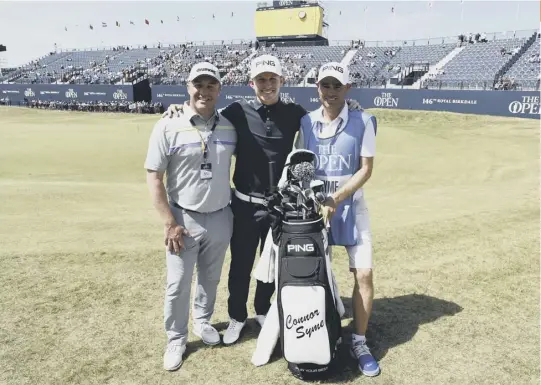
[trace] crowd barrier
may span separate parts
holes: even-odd
[[[411,110],[442,111],[476,114],[540,119],[540,92],[520,91],[471,91],[449,90],[420,90],[398,89],[369,89],[353,88],[349,91],[348,98],[355,99],[365,108],[381,108]],[[316,87],[282,87],[280,96],[285,100],[291,100],[300,104],[310,111],[319,107],[320,103]],[[174,103],[180,103],[188,99],[186,87],[182,86],[172,86],[158,85],[152,87],[152,101],[161,102],[165,108]],[[223,107],[240,98],[254,99],[254,91],[250,87],[224,86],[221,93],[218,105]]]
[[[17,104],[27,99],[28,101],[35,100],[65,102],[76,101],[85,102],[96,101],[94,102],[130,101],[134,101],[134,86],[130,85],[68,85],[46,84],[0,84],[0,99],[5,99],[7,96],[12,104]]]
[[[365,108],[380,108],[410,110],[443,111],[462,113],[540,119],[540,93],[533,91],[497,91],[443,90],[377,89],[352,88],[347,98],[355,99]],[[146,82],[135,85],[55,85],[33,84],[29,85],[11,84],[0,84],[0,100],[9,97],[10,103],[17,104],[25,100],[78,101],[144,101],[163,104],[166,109],[171,103],[181,103],[189,98],[185,86],[150,85]],[[316,87],[282,87],[281,92],[282,100],[290,100],[300,104],[310,111],[320,106]],[[218,108],[224,107],[239,98],[254,99],[254,90],[247,86],[224,86],[219,99]]]

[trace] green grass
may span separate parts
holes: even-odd
[[[161,368],[166,336],[163,329],[163,300],[165,281],[165,263],[162,245],[162,228],[149,200],[143,165],[148,137],[157,116],[73,113],[1,108],[0,117],[0,384],[287,384],[300,383],[288,373],[284,360],[276,355],[270,364],[256,369],[250,362],[259,329],[251,318],[244,339],[232,347],[206,347],[191,334],[187,358],[179,372],[169,373]],[[347,355],[343,356],[344,371],[335,382],[382,384],[533,384],[539,383],[539,121],[441,113],[373,110],[379,121],[375,168],[365,192],[371,215],[375,254],[375,300],[368,338],[383,371],[379,377],[369,379],[360,375]],[[342,295],[348,307],[353,286],[344,250],[335,250],[334,267]],[[228,257],[222,274],[214,322],[223,331],[226,320]],[[351,310],[343,321],[346,334],[351,332]]]

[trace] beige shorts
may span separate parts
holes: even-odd
[[[360,268],[369,269],[373,269],[373,260],[372,239],[371,235],[369,213],[363,196],[356,198],[355,216],[358,233],[359,243],[354,246],[347,246],[345,247],[349,257],[349,265],[350,269],[355,269]]]
[[[349,265],[350,269],[355,268],[362,268],[371,269],[373,266],[373,260],[372,239],[371,235],[369,213],[364,199],[362,196],[356,203],[356,211],[355,215],[356,221],[356,226],[358,231],[359,243],[354,246],[346,246],[346,249],[349,256]]]

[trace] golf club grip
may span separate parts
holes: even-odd
[[[269,161],[268,165],[269,177],[269,189],[271,193],[274,193],[277,189],[276,183],[275,168],[275,162],[273,161]]]

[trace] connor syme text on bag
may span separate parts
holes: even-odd
[[[291,330],[294,326],[301,325],[296,328],[297,338],[298,339],[308,336],[308,338],[311,338],[313,332],[317,331],[323,328],[325,325],[323,318],[321,321],[310,327],[306,328],[301,324],[312,320],[320,315],[319,311],[316,309],[304,316],[297,318],[293,319],[291,315],[286,316],[286,328]],[[293,246],[300,246],[298,245],[290,245]]]

